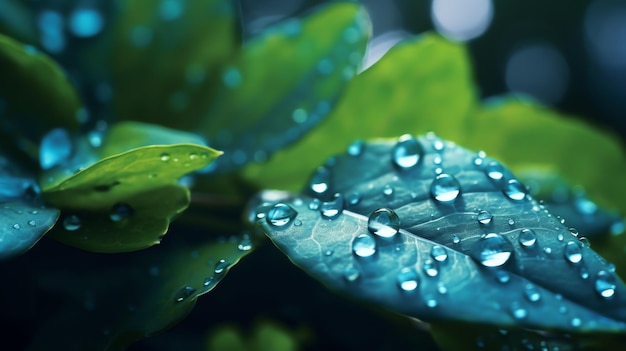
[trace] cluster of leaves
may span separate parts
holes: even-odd
[[[0,215],[0,269],[6,282],[29,287],[35,295],[56,296],[62,307],[40,306],[51,316],[40,324],[30,348],[119,349],[166,329],[183,319],[193,309],[198,296],[213,290],[233,265],[256,248],[261,267],[270,263],[258,247],[267,240],[256,232],[259,227],[290,260],[330,289],[426,322],[441,349],[546,346],[567,349],[602,348],[622,341],[626,325],[626,287],[617,275],[626,271],[620,213],[626,213],[626,188],[619,182],[626,169],[622,145],[608,134],[517,97],[500,97],[484,104],[478,100],[465,47],[429,33],[397,45],[378,63],[357,75],[371,29],[366,12],[355,3],[330,3],[304,18],[293,18],[272,27],[243,46],[237,36],[234,11],[229,0],[137,1],[115,2],[100,8],[74,6],[71,1],[33,4],[31,9],[14,0],[2,6],[24,20],[19,23],[0,17]],[[258,348],[262,345],[290,349],[298,339],[271,323],[259,324],[248,341],[235,328],[219,328],[208,339],[211,347]],[[7,307],[7,319],[32,321],[23,311],[32,300],[25,297]],[[407,326],[408,319],[378,311],[387,323]],[[66,49],[55,52],[47,37],[57,31]],[[82,28],[76,15],[103,21],[99,27]],[[67,14],[73,25],[56,27],[51,17]],[[303,190],[303,195],[268,190],[253,196],[259,189]],[[466,331],[459,338],[448,337],[460,324]],[[595,251],[578,239],[591,237]],[[6,290],[3,301],[15,301]],[[534,235],[525,243],[524,230]],[[222,284],[222,290],[242,289]],[[532,195],[521,183],[532,185]]]

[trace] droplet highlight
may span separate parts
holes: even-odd
[[[416,138],[407,134],[400,137],[397,142],[392,151],[392,160],[394,165],[401,169],[409,169],[418,165],[424,154],[424,151],[422,146]]]
[[[430,188],[431,194],[436,201],[441,202],[451,202],[457,199],[460,194],[461,190],[459,183],[454,176],[448,174],[442,173],[435,177],[432,183]]]
[[[379,208],[372,213],[369,217],[368,222],[368,230],[373,234],[379,237],[385,238],[387,239],[392,238],[399,232],[400,226],[400,220],[397,214],[393,210],[386,208]]]

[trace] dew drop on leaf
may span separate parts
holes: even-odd
[[[166,162],[164,161],[169,161],[171,157],[170,154],[166,153],[162,153],[160,156],[160,160]]]
[[[531,302],[537,302],[541,299],[541,295],[537,289],[531,284],[527,284],[524,289],[524,295],[527,300]]]
[[[410,292],[415,291],[418,287],[420,282],[418,274],[414,269],[409,267],[405,267],[398,273],[397,278],[397,282],[400,289],[405,292]]]
[[[509,199],[517,201],[523,200],[526,197],[527,191],[523,184],[518,181],[519,180],[513,179],[509,179],[503,186],[503,192]]]
[[[341,215],[343,211],[344,207],[344,200],[342,194],[335,194],[335,195],[332,201],[325,202],[321,203],[319,208],[321,216],[326,219],[334,219]]]
[[[512,254],[513,250],[512,246],[505,238],[498,234],[494,233],[490,233],[483,236],[480,240],[475,243],[470,255],[482,265],[488,267],[498,267],[503,265],[508,261]]]
[[[527,317],[528,313],[528,311],[524,308],[517,302],[513,302],[511,305],[511,309],[510,310],[513,317],[514,318],[520,320],[518,319],[523,319]]]
[[[595,290],[601,297],[606,299],[611,298],[615,295],[617,285],[615,276],[610,273],[606,271],[602,270],[603,271],[598,272],[595,282]]]
[[[222,274],[230,265],[231,264],[227,261],[223,259],[220,259],[215,265],[214,269],[214,273],[217,274]]]
[[[360,272],[359,269],[354,266],[355,265],[349,264],[344,270],[343,274],[345,279],[349,282],[353,282],[357,280],[360,276]]]
[[[491,179],[494,180],[501,180],[504,176],[504,170],[503,166],[499,163],[495,161],[491,161],[487,166],[485,170],[486,175]]]
[[[574,241],[570,241],[565,245],[564,250],[564,256],[567,261],[571,263],[576,264],[581,262],[583,258],[582,254],[582,250],[579,243],[573,242]]]
[[[400,226],[400,220],[397,214],[393,210],[386,208],[379,208],[372,213],[369,217],[368,222],[368,230],[373,234],[383,238],[392,238],[398,233]]]
[[[485,210],[480,210],[477,216],[477,218],[478,222],[485,225],[491,223],[493,216],[490,212]]]
[[[271,208],[268,213],[266,217],[266,221],[271,225],[275,227],[282,227],[288,224],[297,216],[297,212],[292,208],[288,205],[282,203],[278,203]]]
[[[317,169],[310,180],[309,185],[310,190],[318,197],[327,194],[330,190],[331,171],[326,167],[322,167],[317,168]]]
[[[181,302],[193,295],[196,291],[196,289],[192,287],[188,286],[185,286],[178,291],[175,297],[175,301],[177,302]]]
[[[364,150],[365,144],[362,140],[357,140],[352,143],[352,144],[348,146],[347,153],[351,156],[356,157],[360,156],[363,152]]]
[[[431,257],[436,261],[440,262],[444,262],[447,260],[448,256],[446,249],[442,246],[436,245],[431,250]]]
[[[537,239],[536,235],[534,231],[530,229],[522,229],[520,232],[518,240],[520,244],[524,247],[529,248],[534,246],[537,240]]]
[[[352,250],[355,255],[363,258],[370,257],[374,255],[376,251],[376,243],[374,239],[370,236],[366,234],[361,234],[354,239],[352,245]]]
[[[496,278],[500,283],[504,284],[510,281],[510,277],[509,273],[503,270],[498,270],[496,273]]]
[[[74,231],[80,228],[81,224],[81,221],[79,217],[75,215],[68,215],[63,221],[63,226],[66,230],[70,231]]]
[[[109,215],[111,220],[115,222],[118,222],[129,217],[133,215],[134,211],[132,207],[129,205],[125,203],[117,203],[112,207]]]
[[[397,142],[392,151],[392,161],[399,169],[409,169],[418,165],[424,153],[422,146],[416,138],[407,134],[400,137]]]
[[[460,193],[461,189],[459,183],[454,176],[445,173],[437,175],[432,183],[430,188],[431,194],[436,201],[443,202],[450,202],[456,200]]]
[[[439,273],[439,268],[437,262],[430,259],[428,259],[424,261],[423,268],[425,274],[431,277],[436,277]]]

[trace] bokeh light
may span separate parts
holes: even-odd
[[[431,14],[434,25],[438,32],[452,40],[461,41],[466,41],[480,36],[488,29],[493,17],[493,5],[491,0],[433,0],[431,10]]]

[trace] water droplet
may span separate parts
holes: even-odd
[[[597,273],[595,284],[595,290],[601,297],[606,299],[611,298],[615,295],[616,290],[617,286],[616,279],[614,275],[606,271],[603,270]]]
[[[439,283],[437,289],[438,292],[442,295],[448,294],[447,293],[448,291],[446,287],[441,283]]]
[[[448,256],[446,249],[441,246],[437,245],[432,247],[431,252],[431,257],[436,261],[440,262],[444,262],[447,260]]]
[[[504,265],[511,257],[513,250],[512,245],[505,238],[498,234],[494,233],[490,233],[483,236],[480,240],[475,243],[471,253],[473,258],[485,267],[498,267]]]
[[[564,255],[567,261],[571,263],[576,264],[581,262],[583,258],[582,254],[582,250],[579,243],[573,242],[574,241],[569,241],[565,246],[564,251]]]
[[[204,287],[209,287],[214,281],[214,277],[210,276],[212,277],[208,277],[204,279],[203,284]]]
[[[438,302],[435,297],[431,296],[427,296],[426,298],[425,296],[425,302],[426,306],[430,308],[434,308],[438,306]]]
[[[176,302],[181,302],[193,295],[196,291],[196,289],[192,287],[188,286],[186,286],[182,288],[177,292],[175,299]]]
[[[550,255],[552,253],[552,249],[549,247],[545,247],[543,250],[546,255]]]
[[[514,226],[515,224],[515,220],[511,218],[509,220],[508,218],[508,222],[507,220],[509,226]]]
[[[322,217],[326,219],[334,219],[338,217],[343,212],[344,206],[344,200],[342,195],[337,193],[332,201],[322,203],[319,208]]]
[[[360,156],[363,152],[364,151],[365,143],[364,142],[360,140],[356,140],[350,145],[349,146],[347,150],[348,155],[355,157],[356,157]]]
[[[47,133],[41,140],[39,152],[39,161],[42,169],[46,170],[65,163],[71,156],[73,149],[70,135],[68,131],[62,128],[56,128]]]
[[[528,248],[533,247],[536,243],[537,239],[536,235],[534,231],[530,229],[522,229],[520,232],[518,240],[520,244],[524,247]]]
[[[573,236],[578,237],[579,233],[577,229],[572,227],[568,228],[568,230]]]
[[[485,169],[485,172],[488,177],[493,180],[501,180],[504,176],[504,167],[499,163],[495,161],[493,161],[489,163]]]
[[[63,221],[63,225],[66,230],[70,231],[74,231],[80,228],[81,224],[82,224],[80,219],[78,216],[74,215],[68,215]]]
[[[418,287],[420,283],[420,279],[418,274],[414,269],[409,267],[405,267],[398,273],[397,278],[397,282],[400,289],[405,292],[410,292],[415,291]]]
[[[160,156],[160,160],[165,162],[170,160],[171,157],[170,154],[166,153],[162,153]]]
[[[360,203],[361,199],[361,197],[360,193],[356,192],[353,192],[346,198],[348,205],[353,206],[354,206]]]
[[[372,213],[369,217],[368,222],[368,229],[371,233],[383,238],[392,238],[398,233],[400,226],[400,220],[397,214],[393,210],[386,208],[379,208]]]
[[[516,319],[523,319],[527,317],[528,313],[529,312],[518,303],[516,302],[515,302],[511,304],[511,310],[512,316]]]
[[[496,273],[496,278],[500,283],[504,284],[510,281],[510,276],[507,271],[502,270],[498,270]]]
[[[309,187],[315,195],[319,197],[328,194],[330,190],[331,171],[327,168],[322,166],[318,168],[311,178],[309,183]]]
[[[482,210],[478,213],[477,218],[478,222],[485,225],[491,223],[493,218],[493,216],[490,212],[485,210]]]
[[[297,218],[294,222],[294,226],[300,226],[302,225],[302,221],[298,219]]]
[[[286,225],[292,221],[297,215],[296,211],[288,205],[282,203],[278,203],[271,208],[268,212],[266,218],[267,223],[273,226],[277,227],[281,227]]]
[[[526,197],[527,191],[523,184],[521,184],[517,179],[511,179],[503,185],[503,192],[509,199],[517,201],[523,200]]]
[[[308,208],[315,211],[318,210],[321,204],[321,201],[318,199],[314,199],[309,202]]]
[[[440,155],[436,155],[433,159],[433,164],[437,165],[441,165],[442,161],[442,157]]]
[[[591,243],[587,237],[580,237],[578,238],[579,240],[584,246],[589,247],[591,246]]]
[[[453,243],[456,244],[460,243],[461,240],[460,239],[456,234],[453,234],[452,240],[453,238]]]
[[[432,144],[433,149],[437,151],[442,151],[444,148],[444,143],[440,138],[436,137],[434,137],[431,142]]]
[[[243,251],[248,251],[252,249],[253,245],[252,241],[249,235],[245,234],[242,238],[238,245],[238,250]]]
[[[332,256],[334,252],[333,250],[326,250],[324,254],[326,256]]]
[[[481,166],[484,162],[485,156],[486,158],[486,154],[484,151],[480,151],[474,156],[473,160],[473,164],[476,166]]]
[[[390,185],[385,185],[383,188],[383,195],[388,198],[392,197],[394,193],[394,188]]]
[[[220,274],[224,272],[230,265],[231,264],[227,261],[223,259],[220,259],[215,265],[214,269],[214,273],[216,274]]]
[[[584,267],[580,267],[579,273],[581,278],[584,279],[588,279],[589,277],[589,273],[586,267],[582,266]]]
[[[118,222],[129,217],[133,215],[134,211],[132,207],[129,205],[125,203],[117,203],[112,207],[110,212],[109,215],[111,220],[115,222]]]
[[[360,257],[370,257],[375,254],[376,250],[376,243],[373,237],[366,234],[361,234],[354,239],[352,245],[352,250],[354,254]]]
[[[17,223],[16,223],[12,225],[12,228],[17,230],[21,229],[21,226]]]
[[[345,279],[350,282],[353,282],[357,280],[360,276],[360,272],[358,268],[351,264],[349,264],[344,270],[343,274]]]
[[[563,233],[562,235],[560,232],[557,236],[557,240],[560,242],[562,242],[564,239]]]
[[[541,295],[539,291],[531,284],[527,284],[524,289],[524,295],[528,301],[533,302],[537,302],[541,299]]]
[[[571,326],[577,328],[581,326],[582,324],[582,320],[580,318],[574,317],[576,318],[572,318],[571,322]]]
[[[32,227],[36,227],[36,225],[37,225],[35,220],[29,220],[27,223],[28,225]]]
[[[461,191],[460,185],[456,178],[451,175],[443,173],[436,176],[432,183],[430,188],[431,194],[434,198],[436,200],[440,202],[450,202],[456,200],[459,195]]]
[[[392,151],[392,160],[395,166],[399,167],[401,169],[409,169],[418,165],[424,153],[423,147],[415,137],[405,134],[399,138]]]
[[[86,38],[94,36],[102,31],[104,24],[103,16],[95,9],[91,8],[78,8],[71,13],[69,17],[69,23],[68,23],[70,31],[77,37]]]
[[[431,277],[435,277],[439,274],[439,270],[437,262],[430,259],[426,259],[423,265],[423,269],[426,274],[427,275]]]

